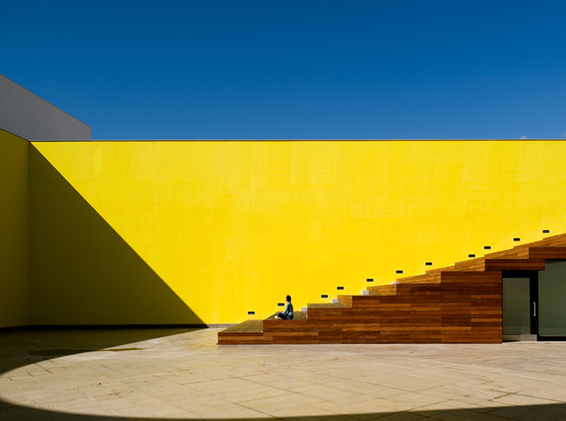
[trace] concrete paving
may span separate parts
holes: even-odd
[[[562,420],[566,419],[566,343],[506,343],[498,345],[274,345],[216,346],[218,329],[184,330],[141,330],[52,330],[0,332],[0,420],[98,420],[203,419],[207,420],[278,419],[299,421],[372,420]]]

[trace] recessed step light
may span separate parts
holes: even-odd
[[[328,298],[328,295],[324,294],[323,295],[322,293],[321,298]]]
[[[520,241],[520,238],[516,237],[518,238],[513,238],[513,241],[517,242]]]
[[[248,311],[247,314],[250,315],[255,315],[255,311]]]
[[[337,290],[344,290],[344,287],[343,286],[339,286],[338,285]]]
[[[396,274],[403,274],[403,270],[396,270]]]
[[[431,262],[425,262],[425,265],[427,266],[431,266],[434,264]]]
[[[283,303],[278,303],[278,306],[282,307],[286,305]]]
[[[550,230],[545,229],[544,231],[543,229],[543,234],[547,234],[550,233]]]
[[[484,246],[485,251],[486,250],[490,250],[491,248],[491,246]]]
[[[474,258],[477,256],[474,254],[469,254],[468,257],[470,258]]]
[[[369,278],[365,281],[368,282],[372,282],[375,281],[371,278]]]

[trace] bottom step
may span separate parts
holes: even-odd
[[[263,333],[263,320],[246,320],[246,321],[230,327],[218,333],[220,334],[247,333]]]
[[[230,327],[218,333],[218,345],[259,344],[267,343],[263,335],[263,320],[248,320]]]

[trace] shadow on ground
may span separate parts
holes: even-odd
[[[126,329],[57,329],[53,328],[43,329],[29,329],[23,328],[0,330],[0,376],[18,368],[59,357],[97,351],[125,352],[142,349],[135,343],[175,335],[200,329],[169,328],[165,329]],[[92,420],[129,419],[124,417],[108,418],[110,417],[76,414],[68,414],[27,407],[13,404],[0,399],[0,420]]]
[[[257,421],[279,420],[294,421],[331,421],[392,420],[399,421],[440,420],[453,421],[466,420],[507,421],[511,420],[536,421],[564,420],[566,416],[566,405],[562,404],[555,405],[541,405],[492,408],[462,409],[422,411],[392,412],[323,416],[307,416],[272,418],[253,418]],[[113,417],[73,414],[59,413],[14,406],[10,404],[3,403],[5,412],[6,420],[16,419],[30,421],[42,421],[46,420],[61,421],[108,421],[121,420],[142,421],[178,419],[165,417],[161,418]],[[233,421],[239,418],[210,418],[210,421]],[[197,419],[185,419],[185,421],[194,421]],[[0,411],[0,419],[4,419],[2,414]],[[198,418],[203,421],[209,419]]]
[[[92,329],[88,330],[28,330],[0,332],[0,373],[6,373],[19,367],[32,364],[65,355],[70,355],[86,352],[106,351],[123,352],[144,347],[143,341],[187,332],[197,329],[137,329],[105,330]],[[374,419],[411,421],[416,420],[440,420],[453,421],[470,419],[493,421],[516,420],[566,420],[566,403],[553,405],[538,405],[472,408],[392,412],[339,414],[331,416],[308,416],[282,417],[277,419],[292,421],[337,421],[370,420]],[[17,405],[0,400],[0,420],[16,420],[37,421],[41,420],[74,421],[97,421],[126,420],[147,421],[171,418],[147,418],[120,416],[112,417],[87,414],[73,414],[56,412]],[[210,418],[211,421],[232,421],[239,418]],[[265,421],[274,419],[267,416],[256,420]],[[187,421],[195,419],[186,417]],[[190,358],[189,350],[186,358]]]

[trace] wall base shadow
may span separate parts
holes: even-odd
[[[78,354],[86,352],[94,352],[127,345],[128,348],[113,349],[113,351],[131,350],[136,347],[136,343],[154,339],[167,337],[193,331],[200,330],[196,328],[191,329],[181,328],[155,329],[137,329],[133,327],[129,329],[42,329],[24,328],[20,329],[0,330],[0,375],[23,366],[36,363],[58,357]]]

